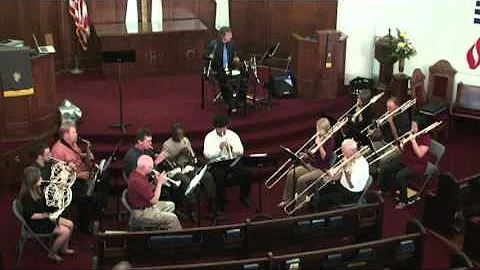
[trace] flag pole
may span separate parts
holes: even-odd
[[[79,42],[76,40],[75,40],[74,44],[76,44],[75,47],[75,54],[73,59],[74,61],[74,65],[73,69],[70,70],[70,73],[73,74],[77,75],[78,74],[82,74],[83,72],[83,70],[79,68]],[[74,35],[75,39],[76,39],[76,35]]]

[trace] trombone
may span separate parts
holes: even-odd
[[[366,104],[353,114],[351,117],[353,119],[357,118],[362,112],[372,104],[377,102],[384,94],[386,92],[380,92],[380,93],[372,97],[367,104]]]
[[[323,135],[321,140],[318,144],[314,144],[308,149],[306,153],[303,153],[300,157],[302,160],[306,155],[315,153],[325,142],[339,130],[348,122],[348,118],[343,117]],[[291,161],[291,159],[289,159],[281,165],[265,182],[265,186],[270,189],[274,187],[288,172],[294,165],[293,164],[289,165],[287,170],[284,170]],[[314,141],[318,133],[316,133],[303,145],[294,153],[297,155],[301,152],[313,141]]]
[[[394,110],[390,112],[386,111],[383,115],[378,118],[368,126],[364,128],[361,132],[362,133],[371,129],[373,125],[376,125],[376,127],[380,127],[384,125],[389,118],[397,116],[401,114],[411,107],[416,104],[416,99],[410,99]]]
[[[425,134],[436,128],[442,124],[444,122],[440,121],[436,121],[425,128],[421,130],[416,133],[414,133],[411,131],[407,132],[398,138],[383,146],[380,149],[376,150],[372,153],[367,156],[366,159],[369,160],[377,155],[377,153],[381,152],[385,150],[387,150],[386,151],[369,162],[369,164],[375,163],[376,162],[380,160],[384,157],[398,150],[399,148],[394,144],[398,142],[402,145],[409,141],[409,140],[418,136],[422,134]]]
[[[338,161],[338,162],[309,185],[299,194],[295,194],[295,198],[286,203],[283,209],[286,214],[291,215],[301,208],[307,203],[308,203],[315,194],[313,191],[309,196],[307,193],[320,182],[322,183],[319,189],[323,188],[332,181],[331,176],[329,180],[323,181],[326,176],[330,175],[334,176],[348,164],[353,160],[359,156],[364,155],[368,150],[368,146],[361,147],[361,149],[351,156],[349,158]],[[298,201],[305,196],[304,200],[300,202]]]

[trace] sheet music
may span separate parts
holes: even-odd
[[[188,187],[185,192],[185,195],[187,195],[191,193],[191,192],[199,183],[206,171],[208,166],[208,164],[206,165],[204,165],[202,169],[196,174],[190,182]]]

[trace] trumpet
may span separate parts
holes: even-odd
[[[380,152],[387,150],[379,156],[368,162],[372,164],[380,160],[384,157],[400,149],[394,144],[399,142],[400,145],[404,145],[406,143],[410,140],[422,134],[425,134],[436,128],[442,124],[444,122],[440,121],[436,121],[425,128],[415,133],[411,131],[407,132],[401,136],[397,139],[385,145],[379,149],[367,156],[366,159],[369,160],[373,157],[379,152]]]
[[[306,152],[308,153],[304,153],[299,157],[302,159],[309,154],[313,154],[332,136],[339,130],[348,122],[348,118],[343,117],[322,136],[322,138],[318,144],[313,144]],[[290,165],[287,170],[284,170],[291,161],[291,159],[289,159],[281,165],[265,182],[265,186],[270,189],[274,187],[288,172],[293,166],[293,164]],[[318,135],[318,133],[316,133],[303,145],[294,153],[297,155],[305,149]]]
[[[222,136],[222,139],[223,137],[225,143],[227,144],[226,146],[227,156],[227,160],[229,159],[233,159],[234,157],[232,149],[232,147],[229,143],[226,136],[226,131],[225,131]]]
[[[181,185],[181,181],[179,180],[174,180],[170,178],[166,177],[167,181],[166,186],[172,186],[169,184],[172,184],[176,186],[177,187],[179,187]],[[156,176],[160,174],[161,174],[161,173],[154,169],[152,169],[152,171],[155,175]]]
[[[331,178],[325,181],[322,180],[329,175],[333,176],[337,174],[341,170],[356,158],[362,155],[368,151],[368,147],[364,146],[358,151],[347,159],[344,159],[338,162],[309,185],[299,194],[296,194],[294,198],[285,204],[283,209],[286,214],[291,215],[303,207],[307,203],[308,203],[315,194],[314,192],[309,195],[306,194],[321,181],[322,185],[318,188],[320,189],[324,188],[324,187],[333,180]],[[298,202],[304,195],[305,199],[301,202]]]

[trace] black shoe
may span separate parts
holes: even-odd
[[[240,200],[241,204],[248,208],[251,208],[252,206],[252,202],[247,198],[241,198]]]
[[[175,213],[179,219],[183,220],[187,220],[190,219],[188,215],[179,210],[176,210]]]

